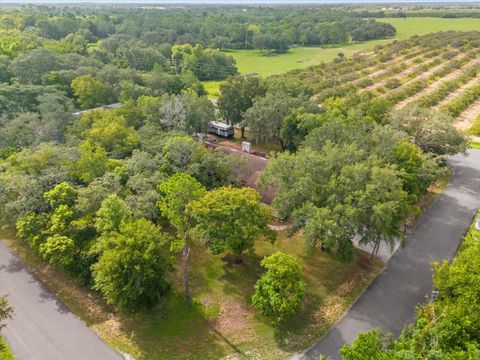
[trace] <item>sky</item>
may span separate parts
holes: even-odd
[[[174,4],[178,3],[199,4],[301,4],[316,3],[320,4],[359,3],[380,3],[384,4],[391,3],[417,3],[421,2],[428,3],[447,3],[460,2],[464,3],[469,2],[477,2],[480,0],[463,0],[459,1],[445,0],[396,0],[392,1],[386,0],[0,0],[0,4],[5,3],[20,3],[24,4],[45,3],[108,3],[133,4]]]

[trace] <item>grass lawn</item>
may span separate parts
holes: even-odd
[[[358,51],[373,49],[376,45],[389,43],[395,39],[403,40],[415,35],[423,35],[434,32],[451,30],[464,31],[480,30],[480,19],[472,18],[464,18],[454,19],[423,17],[417,17],[404,19],[392,18],[377,19],[378,21],[387,22],[393,25],[397,30],[397,34],[395,38],[369,41],[362,43],[329,48],[315,47],[293,47],[285,54],[269,57],[263,56],[261,51],[255,50],[229,50],[225,52],[236,59],[238,69],[241,74],[245,74],[255,72],[262,76],[266,76],[283,73],[299,68],[303,68],[324,62],[331,61],[341,52],[348,56]],[[220,81],[206,81],[204,84],[211,98],[218,98]]]
[[[471,148],[476,149],[480,149],[480,142],[470,141],[469,146]]]
[[[8,345],[5,340],[1,337],[0,338],[0,359],[3,360],[15,360],[15,359]]]
[[[7,241],[41,279],[78,315],[97,331],[102,338],[113,347],[132,354],[137,359],[220,359],[224,358],[287,359],[293,352],[302,350],[329,329],[382,269],[383,264],[376,261],[371,264],[366,253],[359,252],[356,261],[351,264],[343,264],[321,251],[311,254],[304,253],[302,238],[298,235],[288,238],[285,232],[280,232],[278,241],[273,245],[268,242],[258,241],[255,254],[245,255],[242,264],[236,264],[228,257],[211,255],[201,246],[192,249],[191,262],[191,281],[194,305],[191,309],[185,305],[180,271],[176,271],[171,280],[173,287],[169,295],[152,311],[134,314],[117,314],[100,299],[98,295],[84,288],[74,280],[68,278],[43,263],[29,251],[24,243],[10,237]],[[307,283],[307,291],[302,310],[292,319],[280,327],[273,327],[268,320],[258,315],[250,304],[254,284],[262,272],[259,262],[263,256],[270,254],[278,250],[296,255],[303,267],[304,278]],[[2,239],[8,235],[4,231]]]
[[[212,80],[214,81],[203,81],[203,84],[208,94],[208,97],[211,99],[218,99],[218,98],[220,95],[220,85],[222,82],[223,81],[218,81]]]

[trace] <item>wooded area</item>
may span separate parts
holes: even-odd
[[[468,144],[465,134],[454,126],[455,118],[479,99],[476,56],[480,53],[479,32],[444,32],[399,41],[348,57],[341,53],[331,62],[266,78],[253,74],[239,75],[234,60],[225,49],[262,49],[267,57],[286,51],[293,45],[332,45],[394,36],[395,30],[391,25],[361,18],[349,10],[323,8],[204,7],[152,9],[105,9],[40,7],[0,12],[0,215],[5,225],[12,227],[34,255],[101,297],[126,319],[124,327],[139,328],[139,317],[154,313],[152,327],[173,316],[174,330],[153,341],[139,337],[140,356],[171,355],[171,343],[190,340],[181,333],[195,310],[204,331],[231,306],[245,312],[250,348],[266,332],[271,341],[262,351],[284,355],[300,349],[328,329],[380,268],[373,258],[382,241],[392,248],[405,238],[405,225],[412,215],[420,212],[419,200],[429,192],[429,186],[448,172],[443,156],[466,152]],[[259,176],[258,186],[274,189],[275,196],[271,207],[261,203],[259,194],[240,180],[249,170],[244,157],[204,146],[203,137],[210,121],[220,119],[238,127],[242,139],[269,150],[264,171]],[[357,288],[346,291],[339,313],[312,324],[329,297],[350,280]],[[203,80],[224,80],[217,103],[208,100]],[[370,333],[380,353],[390,354],[379,332]],[[371,258],[354,247],[353,237],[374,249]],[[361,341],[344,350],[345,359],[358,359],[354,349],[363,346]],[[289,231],[275,231],[268,225],[280,221],[289,221]],[[473,340],[459,345],[466,354],[478,354]],[[224,347],[207,349],[205,359],[228,353]],[[434,278],[440,288],[444,282],[445,264]],[[466,84],[472,85],[452,98],[446,97]],[[195,353],[194,346],[181,354],[186,358]],[[186,312],[178,318],[172,308]],[[158,341],[166,350],[151,345]],[[325,274],[315,276],[319,266]]]

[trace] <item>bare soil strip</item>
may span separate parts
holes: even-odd
[[[480,78],[480,72],[479,74],[457,89],[449,94],[443,99],[439,102],[432,108],[436,109],[439,108],[457,97],[467,90],[478,82]]]
[[[464,130],[468,130],[472,124],[475,119],[480,115],[480,99],[478,99],[478,100],[460,114],[457,118],[455,122],[455,126],[457,129]]]
[[[460,68],[453,71],[445,76],[434,82],[424,89],[409,97],[399,102],[394,106],[394,110],[399,110],[422,96],[430,92],[435,90],[439,87],[445,82],[449,81],[458,76],[464,71],[464,69],[474,65],[480,63],[480,59],[473,59]],[[415,78],[404,84],[405,85],[420,78],[427,78],[440,68],[446,64],[441,64],[435,67]],[[468,54],[463,55],[467,56]]]

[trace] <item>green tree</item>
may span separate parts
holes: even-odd
[[[128,220],[131,216],[131,212],[128,208],[124,200],[120,198],[117,194],[112,194],[102,201],[100,209],[96,213],[95,227],[98,232],[102,234],[114,231],[118,231],[121,223]]]
[[[48,232],[53,235],[59,234],[67,236],[71,234],[71,221],[75,219],[75,214],[71,207],[64,205],[59,205],[54,211],[51,216],[50,219]]]
[[[398,141],[394,146],[390,157],[390,161],[398,166],[399,169],[402,170],[403,187],[406,192],[415,199],[421,194],[425,193],[431,183],[435,178],[438,172],[436,162],[430,157],[427,156],[415,145],[406,140]]]
[[[189,258],[190,252],[189,239],[189,235],[191,220],[190,214],[186,211],[190,203],[203,197],[206,192],[205,188],[194,178],[186,174],[179,173],[174,175],[165,181],[158,185],[158,189],[160,193],[160,198],[158,201],[158,205],[163,216],[167,218],[177,231],[177,240],[172,245],[172,249],[182,249],[182,265],[186,299],[188,304],[191,305],[189,281]]]
[[[243,119],[244,113],[253,105],[254,99],[260,96],[265,96],[266,88],[264,81],[259,76],[238,76],[236,77],[230,77],[220,85],[220,90],[221,94],[217,104],[224,119],[232,124],[239,124]],[[244,136],[244,127],[242,127],[242,139]]]
[[[365,333],[360,334],[356,340],[351,345],[345,344],[340,351],[343,360],[394,360],[393,354],[388,354],[385,350],[385,338],[381,332],[377,329],[373,329]],[[406,359],[414,359],[413,357],[411,358],[403,358]]]
[[[94,179],[103,176],[107,170],[112,169],[114,164],[109,159],[106,151],[102,146],[95,144],[90,141],[86,141],[79,145],[80,158],[72,165],[72,174],[75,178],[84,183],[89,183]]]
[[[254,102],[252,107],[245,112],[243,121],[241,123],[242,127],[247,127],[249,131],[248,139],[256,143],[269,144],[278,143],[283,151],[287,145],[282,141],[281,132],[285,119],[292,109],[301,106],[302,99],[293,98],[288,95],[280,93],[273,94],[269,93],[265,97],[257,98]]]
[[[112,157],[121,158],[127,156],[137,147],[139,140],[139,136],[135,130],[131,127],[127,127],[125,118],[116,114],[115,112],[105,110],[92,112],[87,116],[93,118],[91,128],[85,131],[84,135],[86,140],[103,147]]]
[[[79,248],[72,239],[63,235],[55,234],[47,238],[45,242],[40,245],[40,253],[43,258],[51,264],[53,264],[67,270],[76,262],[77,257],[79,253]]]
[[[45,200],[49,205],[53,209],[54,209],[61,205],[66,205],[70,207],[74,205],[77,197],[77,190],[73,187],[67,182],[62,182],[49,191],[45,192],[43,196]]]
[[[10,66],[10,70],[20,83],[27,84],[41,84],[42,76],[47,73],[58,68],[59,64],[57,56],[51,51],[41,48],[30,51],[18,57],[11,62]]]
[[[242,188],[222,187],[209,192],[201,199],[194,202],[190,205],[190,211],[197,223],[194,230],[197,236],[205,241],[213,254],[231,252],[239,262],[240,256],[246,250],[253,251],[255,240],[263,236],[272,241],[275,239],[276,233],[267,226],[270,219],[270,212],[268,208],[261,205],[259,195],[253,188]]]
[[[419,107],[408,107],[394,114],[391,121],[393,126],[406,132],[417,146],[425,152],[430,152],[439,155],[451,155],[459,153],[465,153],[468,145],[465,135],[453,126],[454,121],[449,115],[443,112],[437,112],[427,109],[418,108]]]
[[[355,209],[348,205],[339,204],[332,208],[326,207],[317,207],[308,201],[304,206],[295,210],[292,214],[293,225],[291,232],[295,231],[302,227],[302,232],[305,242],[305,246],[308,251],[312,251],[318,248],[328,251],[333,252],[340,261],[346,262],[350,262],[356,257],[351,238],[355,235],[355,225],[353,220],[355,213]]]
[[[308,113],[303,108],[291,110],[290,113],[283,120],[279,134],[282,146],[285,150],[296,151],[310,131],[321,125],[324,121],[322,116],[318,114]]]
[[[182,95],[182,100],[186,109],[185,127],[184,131],[190,134],[198,132],[203,133],[207,131],[209,122],[216,118],[215,117],[214,108],[212,102],[205,96],[199,96],[193,92],[187,92]]]
[[[268,51],[272,51],[276,53],[284,53],[288,51],[289,47],[288,40],[283,37],[278,35],[263,34],[253,35],[253,44],[255,49],[259,49]]]
[[[169,287],[165,277],[171,269],[171,263],[166,251],[167,236],[161,233],[154,224],[141,218],[122,222],[118,232],[105,233],[100,239],[100,256],[97,262],[92,267],[94,282],[93,288],[100,291],[108,302],[117,306],[122,309],[129,309],[154,305],[161,295],[165,294]]]
[[[236,66],[235,59],[215,49],[204,49],[202,45],[198,44],[193,47],[187,43],[182,45],[174,45],[172,48],[172,62],[174,63],[176,71],[180,70],[183,71],[187,70],[192,72],[200,81],[209,80],[223,80],[230,76],[237,75],[238,73]]]
[[[43,213],[39,214],[32,212],[27,214],[16,222],[17,236],[20,239],[26,241],[32,250],[38,254],[40,246],[44,239],[44,235],[43,233],[47,227],[49,219],[47,214]]]
[[[78,103],[82,109],[89,109],[93,108],[110,103],[112,99],[112,95],[110,90],[107,85],[95,78],[90,74],[88,75],[82,75],[75,78],[72,82],[71,86]]]
[[[260,185],[265,186],[270,185],[276,187],[276,195],[273,204],[281,217],[293,216],[298,228],[304,227],[307,231],[307,244],[320,245],[327,249],[334,250],[341,259],[348,261],[352,259],[351,237],[356,233],[362,234],[362,242],[374,244],[376,249],[382,240],[391,245],[402,236],[399,225],[408,210],[408,198],[403,189],[402,173],[394,166],[383,162],[375,156],[365,158],[366,154],[354,144],[335,146],[328,142],[318,151],[304,148],[294,154],[283,153],[270,160],[260,178]]]
[[[299,310],[302,299],[305,293],[305,283],[302,279],[302,274],[301,267],[298,262],[292,255],[277,252],[261,260],[261,265],[267,270],[255,284],[255,293],[252,297],[252,303],[264,315],[271,318],[275,322],[281,322]]]

